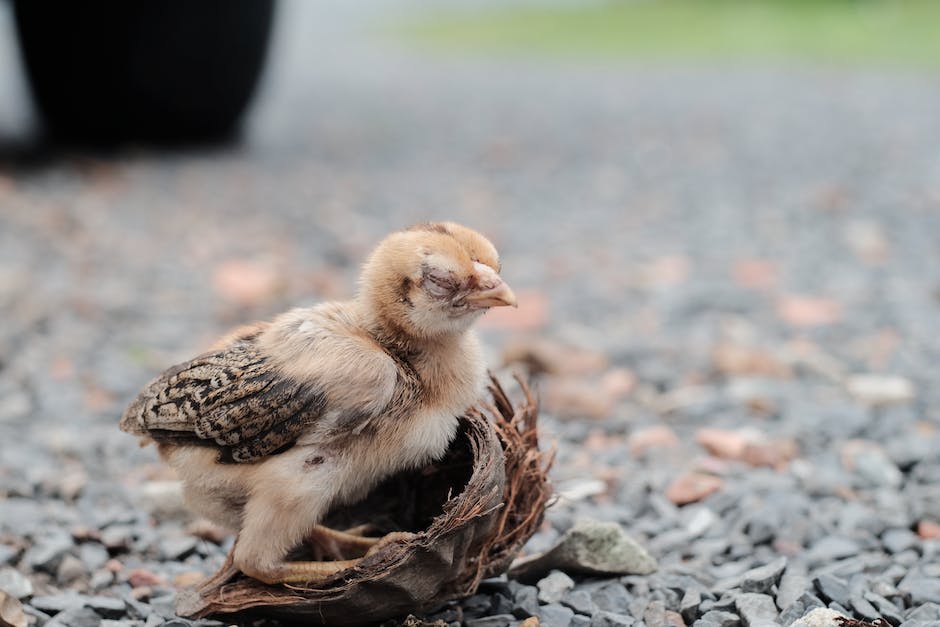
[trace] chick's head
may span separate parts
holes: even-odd
[[[376,248],[364,266],[360,280],[360,297],[377,318],[414,337],[430,338],[463,332],[491,306],[516,306],[516,296],[499,275],[500,265],[496,249],[485,237],[473,230],[453,222],[421,224],[389,235]]]

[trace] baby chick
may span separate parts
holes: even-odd
[[[484,388],[485,369],[471,325],[490,307],[517,305],[513,292],[499,276],[499,257],[493,245],[479,233],[454,223],[430,223],[393,233],[381,242],[363,266],[357,298],[288,311],[271,321],[247,326],[224,338],[210,351],[165,371],[146,387],[121,417],[120,429],[156,442],[160,455],[180,474],[188,503],[198,513],[239,533],[232,558],[242,572],[267,583],[312,582],[354,565],[357,559],[325,562],[294,562],[285,560],[290,550],[313,537],[329,553],[338,541],[356,543],[356,537],[317,525],[330,509],[362,499],[379,481],[401,470],[418,467],[443,455],[455,435],[459,416],[478,400]],[[359,538],[365,549],[376,539]]]

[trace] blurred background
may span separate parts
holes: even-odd
[[[713,464],[707,493],[668,496],[675,503],[697,502],[716,490],[746,489],[752,466],[775,468],[798,456],[793,489],[843,498],[841,487],[871,480],[905,492],[907,506],[867,505],[908,529],[940,517],[940,497],[927,478],[907,474],[937,440],[940,400],[940,53],[940,3],[929,0],[561,0],[553,1],[280,0],[273,11],[267,51],[263,29],[255,28],[257,81],[243,77],[245,116],[202,111],[210,122],[150,129],[120,127],[131,103],[107,111],[93,63],[81,68],[72,55],[85,44],[107,56],[107,41],[74,16],[57,27],[76,47],[47,49],[70,60],[67,88],[52,104],[103,111],[98,119],[45,130],[31,100],[11,2],[0,2],[0,442],[0,480],[9,494],[85,495],[95,481],[144,481],[126,468],[155,461],[152,450],[137,451],[114,426],[126,402],[157,371],[192,355],[231,325],[354,293],[358,263],[385,232],[419,221],[449,218],[489,234],[502,252],[504,275],[520,296],[519,311],[490,313],[482,325],[491,364],[540,372],[547,438],[561,442],[555,478],[581,510],[628,523],[663,555],[669,552],[667,515],[636,495],[661,493],[702,454],[738,457],[744,449],[695,443],[703,425],[724,429],[718,436],[765,445],[740,474]],[[207,25],[217,47],[170,56],[191,70],[213,60],[230,69],[249,44]],[[200,88],[216,88],[222,77],[204,69],[204,79],[149,93],[145,102],[196,102]],[[807,545],[829,524],[795,526],[780,550]],[[858,479],[855,453],[885,461],[884,475]],[[63,463],[80,479],[79,493],[61,486]],[[156,57],[154,74],[172,84],[177,71]],[[839,457],[854,437],[874,446]],[[546,543],[571,513],[559,507]],[[155,51],[176,39],[153,35]]]

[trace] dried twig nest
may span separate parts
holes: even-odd
[[[179,614],[194,618],[225,614],[255,614],[316,624],[349,625],[380,621],[414,612],[428,612],[446,601],[474,594],[481,579],[505,572],[516,553],[540,525],[550,492],[546,474],[552,459],[538,449],[537,421],[538,407],[528,387],[519,379],[524,398],[520,407],[515,407],[495,377],[490,386],[493,402],[463,417],[458,435],[443,459],[427,467],[390,478],[357,505],[331,513],[324,523],[337,529],[364,523],[384,522],[385,531],[401,530],[415,532],[411,539],[391,544],[317,587],[270,586],[239,574],[230,557],[219,571],[195,589],[181,593],[178,605]]]

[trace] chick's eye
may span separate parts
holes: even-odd
[[[438,298],[444,298],[453,295],[457,288],[457,282],[456,278],[452,273],[436,269],[430,268],[424,271],[422,279],[422,285],[431,296]]]

